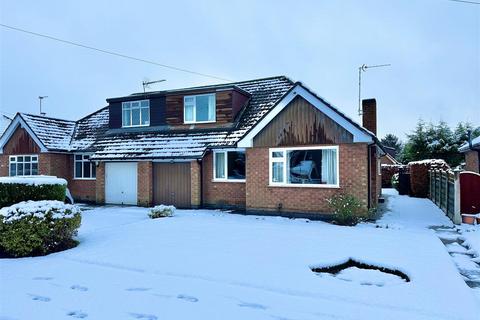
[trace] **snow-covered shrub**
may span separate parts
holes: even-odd
[[[395,173],[391,178],[391,186],[394,188],[398,191],[399,189],[399,173]]]
[[[149,215],[149,217],[153,219],[157,218],[166,217],[172,217],[176,209],[174,206],[168,205],[159,205],[152,208],[151,209]]]
[[[333,218],[333,222],[340,225],[345,225],[350,226],[355,225],[359,222],[362,217],[364,213],[364,209],[360,201],[355,197],[351,195],[347,194],[338,194],[333,196],[329,199],[327,201],[334,214]]]
[[[67,181],[64,179],[48,176],[28,176],[23,177],[0,177],[0,208],[24,201],[33,200],[57,200],[63,202],[65,198]]]
[[[53,252],[64,250],[76,246],[76,241],[72,238],[76,235],[81,223],[81,211],[77,206],[66,204],[60,201],[29,201],[23,202],[7,207],[0,209],[0,252],[15,257],[43,255]]]
[[[381,177],[382,183],[382,188],[388,188],[392,187],[391,181],[394,174],[398,173],[402,170],[406,169],[406,165],[392,164],[382,164],[381,167],[381,173],[382,179]]]

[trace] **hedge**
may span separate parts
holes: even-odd
[[[416,197],[420,197],[424,198],[428,197],[429,191],[429,170],[436,169],[451,169],[448,165],[444,160],[438,159],[426,159],[428,160],[417,161],[408,163],[408,169],[410,173],[410,186],[411,196]]]
[[[60,179],[53,177],[31,177],[33,178],[25,177],[20,178],[14,177],[6,177],[0,179],[0,208],[24,201],[33,200],[33,201],[46,200],[53,200],[64,201],[66,193],[66,182],[64,179]]]

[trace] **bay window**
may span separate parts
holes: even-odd
[[[148,126],[150,123],[150,105],[149,100],[142,100],[140,101],[130,101],[122,103],[122,127],[127,127]]]
[[[214,181],[234,181],[241,182],[245,181],[246,166],[245,165],[245,150],[228,150],[214,151]]]
[[[74,178],[77,179],[95,179],[96,177],[96,168],[95,163],[91,162],[90,160],[90,156],[86,154],[75,154],[74,157]]]
[[[204,95],[184,96],[184,123],[197,123],[214,122],[215,118],[216,102],[215,94],[202,94]]]
[[[38,155],[18,155],[16,156],[9,156],[9,176],[25,176],[38,175]]]
[[[337,146],[327,146],[329,147],[287,148],[280,148],[270,149],[270,174],[270,185],[285,186],[289,185],[328,187],[339,187],[339,174],[338,170],[339,162]]]

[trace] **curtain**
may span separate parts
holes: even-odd
[[[333,149],[323,149],[322,152],[322,183],[331,184],[337,184],[337,159],[336,154],[337,150]]]

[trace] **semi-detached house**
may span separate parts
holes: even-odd
[[[281,76],[225,84],[142,93],[107,99],[107,106],[77,121],[70,121],[35,115],[18,113],[0,139],[0,176],[45,174],[66,178],[70,191],[76,200],[100,203],[149,206],[157,204],[172,204],[181,208],[211,207],[244,209],[255,212],[273,212],[287,214],[321,214],[330,212],[326,199],[340,192],[355,195],[364,205],[365,209],[376,206],[379,192],[379,156],[383,153],[376,136],[376,102],[372,99],[363,101],[363,126],[356,123],[301,83]]]

